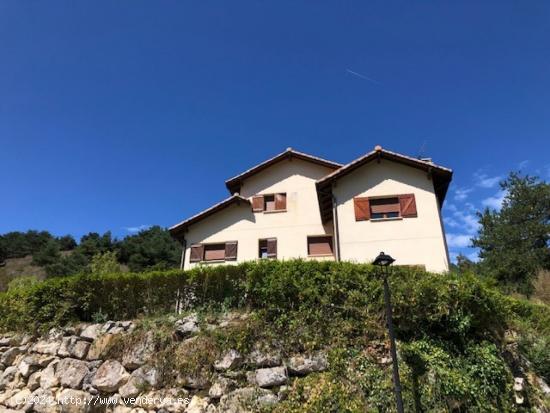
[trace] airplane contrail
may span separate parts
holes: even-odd
[[[381,85],[381,83],[377,81],[376,80],[361,74],[356,72],[349,69],[346,69],[347,72],[362,79],[369,81],[378,85]]]

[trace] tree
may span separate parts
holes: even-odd
[[[114,243],[112,239],[111,233],[112,232],[108,231],[102,235],[95,232],[91,232],[81,238],[79,247],[78,247],[83,254],[90,258],[97,254],[102,253],[109,251],[112,251],[114,247]]]
[[[77,274],[86,271],[89,261],[89,260],[78,248],[66,256],[62,256],[60,259],[53,263],[45,266],[45,270],[48,277],[52,277],[65,276]]]
[[[121,272],[121,267],[117,259],[117,255],[116,252],[112,251],[94,255],[89,265],[90,272],[95,275],[99,275],[117,273]]]
[[[456,267],[459,273],[474,272],[476,267],[476,263],[469,259],[469,258],[462,254],[458,254],[456,258]]]
[[[7,249],[6,247],[4,238],[1,236],[0,237],[0,264],[3,264],[5,260],[7,257]]]
[[[120,261],[127,264],[132,271],[141,271],[146,269],[157,268],[161,269],[176,267],[179,262],[181,251],[181,245],[171,237],[168,231],[158,226],[154,226],[146,230],[141,231],[135,235],[126,237],[120,244]]]
[[[77,244],[74,238],[70,235],[66,235],[64,236],[56,238],[59,245],[60,250],[65,251],[74,250],[72,249],[76,248]]]
[[[51,239],[44,244],[38,251],[33,254],[33,265],[44,266],[53,264],[59,260],[61,256],[59,252],[59,245],[55,240]]]
[[[550,261],[549,236],[550,232],[550,185],[536,177],[523,176],[518,173],[511,173],[507,179],[501,183],[501,188],[506,194],[500,211],[487,209],[482,213],[478,213],[480,229],[477,235],[473,240],[473,246],[480,248],[481,267],[484,272],[493,276],[504,289],[530,295],[533,289],[532,282],[539,269],[550,269]]]

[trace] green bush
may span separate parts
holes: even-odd
[[[177,297],[181,298],[185,308],[204,306],[247,307],[262,310],[273,319],[299,309],[306,317],[309,312],[315,317],[337,317],[354,320],[381,320],[383,316],[382,284],[372,266],[344,263],[293,260],[289,261],[264,261],[233,266],[200,267],[187,271],[170,270],[141,273],[123,273],[102,275],[86,274],[53,279],[0,294],[0,329],[29,329],[44,328],[73,321],[90,321],[94,314],[100,313],[111,319],[133,318],[143,314],[167,313],[174,310]],[[437,275],[416,270],[396,268],[391,283],[396,328],[400,337],[410,339],[426,334],[455,341],[457,345],[473,335],[486,339],[503,333],[510,304],[498,293],[486,287],[476,279]]]

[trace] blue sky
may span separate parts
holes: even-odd
[[[169,226],[227,196],[224,180],[289,147],[345,163],[372,149],[376,143],[404,154],[430,156],[438,163],[453,168],[455,173],[444,211],[451,253],[475,253],[466,247],[476,228],[475,211],[486,206],[499,207],[498,180],[516,168],[550,178],[550,3],[505,1],[419,2],[272,2],[70,1],[13,1],[0,1],[0,176],[1,180],[0,233],[12,230],[46,229],[56,234],[70,233],[78,237],[87,232],[112,230],[119,238],[140,227],[155,224]]]

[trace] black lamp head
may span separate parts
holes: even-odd
[[[394,262],[396,260],[391,257],[391,256],[384,253],[385,252],[380,252],[380,253],[375,259],[373,262],[373,265],[382,266],[388,266]]]

